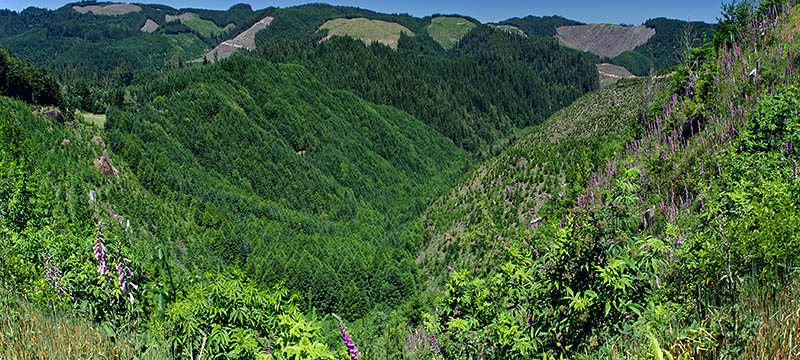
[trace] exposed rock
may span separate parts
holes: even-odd
[[[98,159],[94,160],[94,165],[103,175],[108,176],[119,176],[119,172],[110,162],[107,152],[104,151],[102,156]]]
[[[532,227],[536,229],[541,225],[540,223],[543,219],[542,217],[538,217],[533,219],[528,223],[528,227],[530,228]]]
[[[49,110],[48,110],[43,113],[44,115],[52,120],[60,122],[60,123],[64,121],[63,118],[63,114],[57,109],[51,109]]]
[[[71,146],[71,141],[67,139],[64,139],[61,143],[62,146]]]
[[[92,139],[93,142],[103,147],[104,149],[106,146],[106,144],[102,138],[98,136],[93,136]]]

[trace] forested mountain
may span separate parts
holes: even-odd
[[[557,33],[557,28],[562,26],[579,25],[584,25],[582,23],[559,16],[549,16],[539,17],[537,16],[529,15],[520,19],[519,17],[511,18],[498,23],[501,25],[512,25],[517,27],[524,31],[528,36],[543,37],[554,37]]]
[[[55,11],[31,7],[19,12],[0,9],[0,44],[23,58],[46,66],[67,82],[81,74],[114,71],[131,71],[139,69],[156,70],[178,66],[189,60],[201,57],[204,52],[224,40],[232,37],[260,20],[259,16],[271,9],[253,11],[249,5],[236,5],[225,11],[189,9],[176,9],[162,5],[147,5],[141,4],[120,6],[108,3],[83,2],[64,5]],[[145,31],[145,25],[149,20],[156,28]],[[181,14],[188,15],[189,20],[184,21],[179,18]]]
[[[239,4],[225,11],[134,4],[78,3],[52,11],[37,9],[2,13],[0,48],[0,320],[0,358],[135,359],[583,359],[794,358],[800,333],[798,262],[800,255],[800,183],[797,179],[800,91],[797,84],[799,4],[769,0],[724,5],[719,25],[693,24],[683,43],[670,35],[686,30],[685,23],[659,18],[647,22],[657,32],[620,62],[671,70],[664,75],[629,79],[598,89],[597,56],[562,47],[554,37],[559,26],[577,25],[561,17],[518,17],[492,26],[458,15],[411,16],[320,4],[258,10]],[[254,35],[255,48],[215,62],[169,63],[191,52],[204,52],[268,16],[272,20]],[[395,47],[372,41],[371,34],[398,36]]]
[[[305,293],[310,304],[326,312],[336,312],[349,316],[362,314],[375,303],[399,301],[412,292],[415,286],[413,257],[419,238],[415,216],[469,164],[466,154],[456,148],[453,143],[414,118],[395,109],[371,105],[348,93],[331,91],[300,66],[278,65],[238,56],[222,64],[175,71],[152,82],[129,89],[139,110],[112,109],[106,125],[112,150],[121,155],[149,191],[187,204],[200,226],[186,242],[189,258],[200,259],[209,266],[238,260],[259,281],[270,283],[286,280]]]
[[[651,69],[656,72],[668,69],[687,60],[688,49],[692,47],[699,47],[704,43],[712,40],[713,25],[702,22],[687,22],[678,20],[662,18],[654,18],[646,21],[644,25],[649,28],[655,29],[655,35],[648,39],[647,43],[643,44],[632,51],[625,52],[615,57],[611,62],[624,67],[636,75],[647,75]]]
[[[421,54],[416,48],[418,41],[415,37],[401,36],[397,52],[381,45],[365,46],[360,42],[339,37],[315,45],[286,41],[271,43],[262,47],[261,55],[275,62],[296,62],[306,67],[318,78],[332,87],[351,91],[369,101],[393,106],[404,110],[435,127],[465,149],[472,151],[484,149],[498,138],[509,134],[515,129],[538,123],[582,94],[597,88],[596,70],[589,56],[559,47],[555,39],[526,38],[485,26],[480,26],[470,32],[449,53]],[[275,30],[271,27],[265,33]]]

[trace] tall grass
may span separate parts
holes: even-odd
[[[795,273],[787,282],[772,282],[766,283],[753,280],[744,283],[735,305],[713,308],[708,306],[708,311],[699,317],[680,320],[676,317],[668,316],[671,320],[660,326],[640,324],[630,331],[628,336],[621,337],[607,346],[603,352],[608,359],[701,359],[800,359],[800,274]]]
[[[107,330],[81,318],[55,309],[45,310],[38,308],[23,300],[13,297],[0,300],[0,360],[59,359],[167,359],[166,353],[152,349],[142,352],[143,347],[138,344],[142,340],[137,337],[115,336],[111,330]]]

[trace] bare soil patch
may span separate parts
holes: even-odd
[[[204,55],[204,57],[207,61],[211,62],[227,58],[240,49],[245,49],[250,51],[256,49],[255,38],[256,33],[267,27],[275,17],[267,16],[243,32],[238,35],[233,39],[225,41]],[[192,61],[197,62],[203,61],[203,58]]]
[[[76,5],[72,7],[75,11],[84,14],[90,12],[96,15],[123,15],[129,13],[142,11],[141,7],[133,4],[112,4],[104,6],[97,5],[79,6]]]
[[[564,45],[592,53],[602,57],[611,58],[615,57],[623,52],[633,50],[638,46],[646,43],[655,33],[655,29],[649,28],[643,25],[637,26],[626,26],[603,24],[591,24],[589,25],[563,26],[556,29],[558,33],[556,36]]]
[[[624,78],[635,78],[635,75],[629,72],[626,68],[616,65],[608,63],[596,64],[600,78],[600,82],[601,88],[615,83]]]
[[[148,18],[145,23],[140,29],[142,32],[151,33],[157,30],[159,26],[156,22],[151,19]]]

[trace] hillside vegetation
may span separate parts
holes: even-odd
[[[788,4],[766,2],[755,8],[743,3],[725,10],[731,32],[718,35],[731,41],[694,50],[689,65],[668,80],[628,80],[581,98],[478,169],[426,213],[429,245],[419,256],[431,284],[439,284],[439,274],[448,273],[446,283],[429,287],[443,292],[428,320],[426,330],[435,333],[439,350],[445,358],[519,358],[567,356],[577,358],[784,358],[793,357],[799,327],[792,295],[797,290],[797,189],[797,139],[791,129],[797,120],[794,108],[799,96],[794,73],[798,44],[793,35],[798,8],[787,15]],[[747,77],[748,69],[756,69],[756,77]]]
[[[366,46],[356,41],[334,38],[319,44],[285,41],[265,44],[261,51],[262,56],[276,62],[296,62],[307,68],[319,79],[333,88],[349,90],[371,102],[397,107],[433,126],[466,150],[473,152],[489,152],[495,141],[519,128],[540,122],[584,93],[597,87],[597,73],[590,56],[560,47],[554,39],[525,38],[486,26],[479,26],[466,35],[449,53],[433,50],[430,55],[419,54],[418,46],[428,48],[437,44],[420,40],[421,35],[400,37],[398,52],[380,45]],[[272,31],[277,20],[264,32]]]
[[[72,6],[103,10],[107,3],[86,2],[51,11],[0,12],[3,38],[31,54],[44,53],[24,39],[46,37],[45,48],[98,54],[105,46],[132,58],[172,39],[194,52],[192,38],[209,45],[256,27],[247,39],[255,51],[240,52],[219,61],[133,69],[124,64],[98,72],[109,58],[74,67],[51,60],[35,66],[24,56],[0,49],[0,358],[135,359],[627,359],[795,359],[800,341],[800,179],[800,116],[798,4],[769,0],[726,4],[710,39],[668,50],[680,55],[665,75],[629,78],[598,89],[598,56],[561,46],[551,33],[566,18],[514,18],[527,36],[479,23],[447,50],[426,31],[432,19],[319,4],[255,11],[245,4],[223,11],[136,4],[142,10],[116,15],[80,14]],[[338,18],[390,22],[415,33],[398,35],[397,48],[334,35],[319,26]],[[161,21],[188,12],[229,31],[208,38],[179,21]],[[162,24],[150,35],[139,30],[146,18]],[[619,77],[630,76],[615,65],[602,63],[599,68]],[[637,52],[649,41],[626,53],[635,61],[654,55]]]
[[[429,35],[445,49],[450,49],[456,45],[458,41],[464,37],[469,31],[476,27],[476,24],[464,18],[444,16],[439,16],[431,19],[431,24],[426,27],[426,30]]]
[[[405,34],[411,36],[415,35],[411,31],[401,25],[394,23],[378,20],[372,20],[364,18],[354,18],[350,19],[342,18],[338,18],[326,22],[320,26],[320,30],[327,30],[327,35],[323,40],[329,39],[333,36],[347,36],[361,40],[368,45],[375,42],[397,49],[398,44],[401,34]]]
[[[529,15],[522,18],[516,17],[505,20],[499,23],[501,25],[508,25],[517,27],[530,36],[541,37],[552,37],[557,35],[557,28],[564,26],[583,25],[582,23],[559,16],[548,16],[540,17]]]
[[[617,65],[625,67],[634,74],[641,76],[648,75],[650,71],[661,72],[679,64],[685,64],[689,48],[698,47],[712,40],[713,25],[702,22],[691,22],[662,18],[646,20],[644,26],[655,30],[655,35],[649,38],[646,43],[640,45],[631,51],[626,51],[613,58],[611,62]]]

